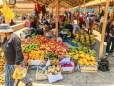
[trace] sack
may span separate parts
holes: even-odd
[[[18,69],[16,68],[14,72],[12,77],[15,79],[21,79],[25,77],[26,75],[26,69],[22,67]]]

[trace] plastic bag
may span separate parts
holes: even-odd
[[[22,67],[18,69],[17,67],[14,72],[12,77],[15,79],[21,79],[25,77],[26,75],[26,69]]]

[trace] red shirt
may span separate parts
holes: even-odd
[[[80,23],[83,23],[84,22],[84,18],[80,17],[79,19]]]

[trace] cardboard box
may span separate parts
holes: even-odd
[[[59,65],[59,60],[50,60],[50,65]]]

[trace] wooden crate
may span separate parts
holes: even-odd
[[[72,70],[73,71],[63,71],[61,68],[61,73],[66,74],[74,73],[75,69],[74,67]]]
[[[80,66],[80,72],[90,72],[97,73],[98,67],[97,69],[97,65],[93,66],[95,67],[91,66]]]
[[[48,78],[46,74],[42,75],[39,75],[38,73],[39,69],[37,65],[36,76],[36,80],[47,80]]]
[[[59,60],[50,60],[50,64],[53,65],[59,65]]]

